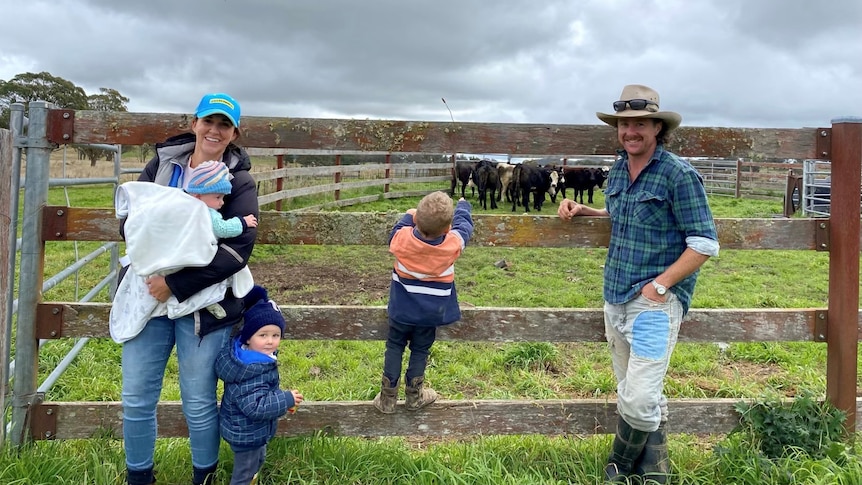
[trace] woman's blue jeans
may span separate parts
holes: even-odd
[[[195,334],[195,324],[192,315],[173,320],[165,317],[152,318],[145,326],[139,335],[123,344],[122,357],[122,377],[123,429],[126,464],[129,470],[145,470],[153,468],[155,443],[157,432],[156,408],[160,398],[165,369],[172,350],[176,345],[182,408],[187,422],[193,467],[201,468],[209,467],[217,463],[220,441],[216,390],[217,378],[214,369],[214,362],[218,352],[229,338],[231,326],[211,332],[202,338]]]

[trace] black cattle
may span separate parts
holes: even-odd
[[[565,182],[562,186],[562,196],[566,197],[565,190],[570,187],[574,191],[573,200],[577,201],[579,197],[581,205],[583,202],[584,191],[587,191],[589,204],[593,204],[593,199],[594,189],[597,187],[601,189],[607,177],[608,171],[607,167],[562,167]]]
[[[553,169],[544,167],[539,167],[534,164],[528,163],[523,163],[515,167],[512,180],[514,197],[512,210],[514,213],[519,202],[518,194],[520,197],[520,201],[525,208],[526,213],[530,211],[530,195],[532,192],[534,200],[533,208],[540,212],[545,199],[545,194],[551,190],[552,182],[552,173],[555,173]],[[556,180],[552,183],[556,184]]]
[[[489,191],[490,192],[491,208],[496,210],[497,206],[497,201],[496,192],[500,183],[499,176],[495,162],[486,159],[478,162],[473,174],[473,180],[478,190],[478,196],[479,204],[483,209],[487,210],[487,202],[486,198]]]
[[[466,198],[465,193],[466,186],[471,182],[471,176],[478,162],[474,161],[466,161],[462,160],[455,162],[455,166],[453,170],[451,182],[450,194],[451,198],[455,196],[455,190],[458,182],[461,181],[461,197]],[[475,195],[475,189],[471,187],[471,195]]]

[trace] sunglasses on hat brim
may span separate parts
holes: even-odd
[[[621,100],[613,102],[613,107],[615,112],[625,111],[628,107],[633,110],[647,110],[653,112],[658,112],[658,104],[649,100],[641,99],[632,99],[630,100]]]

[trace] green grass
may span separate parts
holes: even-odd
[[[260,484],[426,484],[430,485],[457,484],[486,485],[511,484],[599,484],[611,436],[492,436],[428,445],[399,438],[360,439],[317,435],[300,438],[276,438],[270,444]],[[731,483],[738,484],[858,484],[862,471],[857,457],[862,448],[852,445],[843,456],[835,459],[814,459],[796,451],[776,460],[765,460],[736,434],[722,440],[673,434],[669,447],[674,477],[670,483],[701,484]],[[121,441],[102,438],[59,442],[40,442],[17,451],[7,450],[0,451],[0,481],[8,485],[65,484],[124,484],[124,459]],[[157,483],[188,483],[190,475],[188,443],[183,439],[159,439],[156,447]],[[222,464],[216,483],[228,483],[233,455],[224,443],[219,455]],[[712,452],[712,443],[721,443],[718,454]]]
[[[609,435],[557,437],[529,436],[492,436],[433,443],[398,438],[370,439],[321,436],[276,439],[271,443],[262,483],[324,484],[328,483],[385,484],[404,483],[537,484],[598,483],[611,440]],[[441,341],[433,346],[428,375],[432,385],[447,399],[542,399],[581,397],[614,398],[615,383],[604,343],[465,343]],[[462,303],[483,306],[600,308],[603,249],[469,247],[458,263],[458,287]],[[665,392],[672,398],[756,398],[770,392],[792,397],[802,390],[825,395],[826,344],[755,342],[730,345],[679,343],[671,361]],[[725,251],[705,264],[692,305],[697,308],[806,308],[827,306],[828,254],[810,251]],[[676,483],[862,483],[862,473],[856,445],[843,461],[792,456],[767,463],[734,435],[709,437],[672,434],[669,442]],[[370,400],[375,394],[382,364],[383,342],[337,342],[303,341],[282,343],[280,367],[284,384],[302,390],[308,400]],[[122,483],[124,467],[121,441],[99,438],[37,443],[0,455],[0,483]],[[69,370],[45,398],[50,401],[120,400],[120,346],[107,339],[92,339]],[[276,261],[291,264],[352,265],[358,272],[388,272],[392,261],[382,247],[257,246],[252,264]],[[191,463],[186,439],[159,439],[156,458],[159,483],[187,482]],[[781,201],[742,200],[714,196],[711,203],[715,217],[770,217],[781,212]],[[50,204],[82,206],[111,207],[112,188],[51,190]],[[45,300],[73,300],[82,295],[108,268],[104,257],[97,264],[45,294]],[[48,343],[40,353],[39,374],[43,379],[74,343],[61,340]],[[76,243],[49,243],[48,277],[75,259]],[[405,198],[340,209],[347,211],[402,211],[414,206],[419,198]],[[162,399],[179,400],[175,363],[170,362]],[[229,449],[223,445],[221,481],[227,483],[232,458]],[[77,250],[81,256],[100,244],[77,242]],[[282,304],[291,304],[291,293],[272,295]],[[556,204],[547,203],[541,214],[555,215]],[[505,272],[493,264],[502,258],[511,264]],[[511,214],[511,206],[504,203],[493,213]],[[597,192],[594,206],[603,206],[603,195]],[[713,446],[719,442],[727,452],[713,453]],[[383,305],[386,301],[364,301],[360,304]],[[96,301],[107,301],[106,291]]]

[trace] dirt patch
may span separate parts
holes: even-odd
[[[385,298],[388,294],[391,275],[387,272],[363,273],[336,265],[331,266],[316,264],[288,264],[275,260],[262,263],[254,263],[249,265],[256,283],[267,288],[269,295],[281,304],[300,305],[364,305]]]

